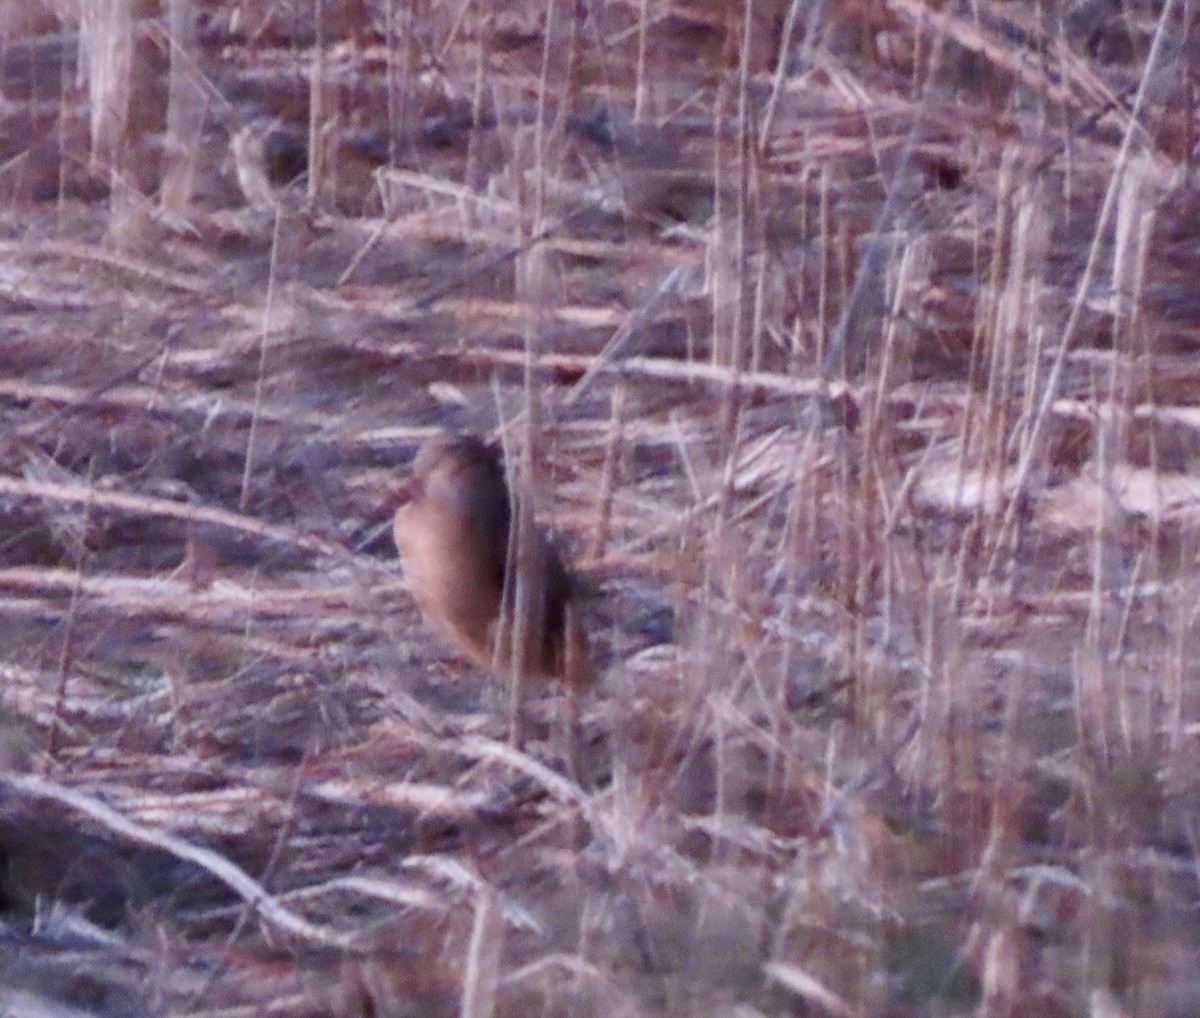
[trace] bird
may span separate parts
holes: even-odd
[[[516,555],[510,553],[510,537],[519,506],[510,493],[500,452],[476,436],[439,430],[422,444],[413,461],[407,492],[394,517],[394,540],[410,591],[429,624],[476,665],[508,678],[540,677],[560,682],[574,695],[594,682],[587,633],[582,620],[580,587],[543,529],[535,525]],[[512,638],[518,615],[513,606],[521,601],[526,605],[521,633],[514,646]],[[517,597],[518,579],[529,594]]]

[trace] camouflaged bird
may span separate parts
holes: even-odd
[[[514,509],[499,452],[473,436],[439,432],[422,444],[414,460],[407,498],[395,514],[394,539],[411,592],[429,623],[475,663],[510,678],[514,670],[563,682],[571,690],[583,689],[593,682],[587,636],[580,617],[578,591],[560,556],[543,531],[535,527],[523,555],[508,555]],[[513,641],[515,588],[505,595],[506,577],[519,577],[530,586],[527,616],[515,656]]]

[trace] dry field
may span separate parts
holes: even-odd
[[[1200,348],[1197,29],[1195,2],[809,0],[1,0],[0,42],[0,1014],[19,1016],[543,1016],[1188,1018],[1200,1013]],[[387,529],[412,452],[434,426],[499,436],[586,583],[603,680],[583,705],[582,766],[566,767],[558,690],[531,689],[523,745],[510,745],[502,684],[459,659],[427,630],[407,593]]]

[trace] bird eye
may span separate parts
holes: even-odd
[[[417,477],[413,476],[399,486],[397,493],[397,501],[400,505],[404,505],[418,501],[424,497],[424,485]]]

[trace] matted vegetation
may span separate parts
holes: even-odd
[[[1200,1012],[1200,705],[1197,676],[1200,391],[1193,4],[644,0],[526,3],[350,0],[28,0],[0,6],[0,697],[6,729],[0,772],[0,1011],[16,1015],[488,1015],[1189,1016]],[[563,763],[557,689],[534,690],[525,746],[508,745],[503,691],[428,633],[406,593],[387,528],[414,447],[434,427],[473,428],[531,453],[527,483],[589,584],[603,680],[584,705],[580,780]]]

